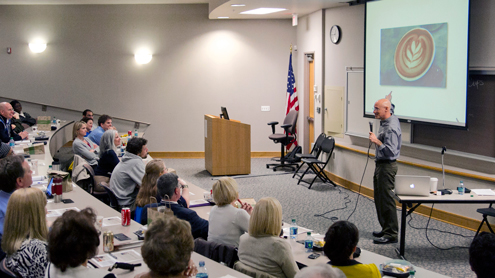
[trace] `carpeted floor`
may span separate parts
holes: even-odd
[[[253,158],[251,166],[251,175],[234,177],[239,185],[240,197],[258,200],[265,196],[275,197],[281,202],[283,209],[283,220],[288,223],[294,217],[299,225],[312,229],[316,232],[323,234],[334,221],[341,220],[348,220],[356,224],[360,232],[360,241],[358,247],[392,258],[397,258],[395,249],[399,244],[379,245],[373,244],[371,232],[375,230],[380,230],[373,201],[357,194],[351,191],[319,182],[314,184],[311,190],[307,189],[308,185],[303,183],[297,186],[297,180],[291,178],[292,174],[266,169],[267,158]],[[453,277],[477,277],[470,269],[467,248],[458,248],[457,246],[468,247],[474,235],[472,231],[434,220],[429,221],[427,236],[425,228],[428,221],[427,217],[414,214],[408,218],[405,257],[414,265],[445,275]],[[210,189],[216,178],[210,175],[205,169],[204,159],[164,159],[167,166],[176,169],[179,176],[188,181],[205,189]],[[348,219],[355,207],[355,213]],[[400,220],[400,210],[396,211]],[[432,246],[429,241],[438,247]],[[465,235],[464,237],[453,233]]]

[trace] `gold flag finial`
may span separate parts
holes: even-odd
[[[290,51],[292,54],[292,43],[290,46]]]

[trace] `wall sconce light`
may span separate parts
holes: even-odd
[[[34,43],[29,43],[29,48],[30,48],[32,52],[36,53],[40,53],[46,50],[47,45],[46,43],[36,42],[32,42]]]
[[[136,53],[135,55],[135,59],[138,64],[147,64],[151,61],[152,57],[152,54],[144,53]]]

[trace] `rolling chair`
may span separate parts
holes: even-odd
[[[296,140],[296,134],[295,134],[298,115],[298,111],[293,110],[287,114],[281,127],[284,129],[285,133],[275,133],[275,126],[279,122],[272,122],[268,123],[272,128],[272,133],[269,137],[269,139],[274,141],[274,143],[281,143],[281,153],[280,158],[275,158],[271,160],[279,161],[279,163],[270,163],[265,165],[269,169],[272,165],[274,172],[278,168],[289,168],[293,171],[297,170],[292,166],[298,166],[298,163],[295,163],[286,159],[284,150],[286,147],[288,145]]]

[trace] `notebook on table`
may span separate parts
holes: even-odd
[[[430,196],[430,176],[423,176],[401,175],[396,175],[395,180],[395,195],[420,196]]]

